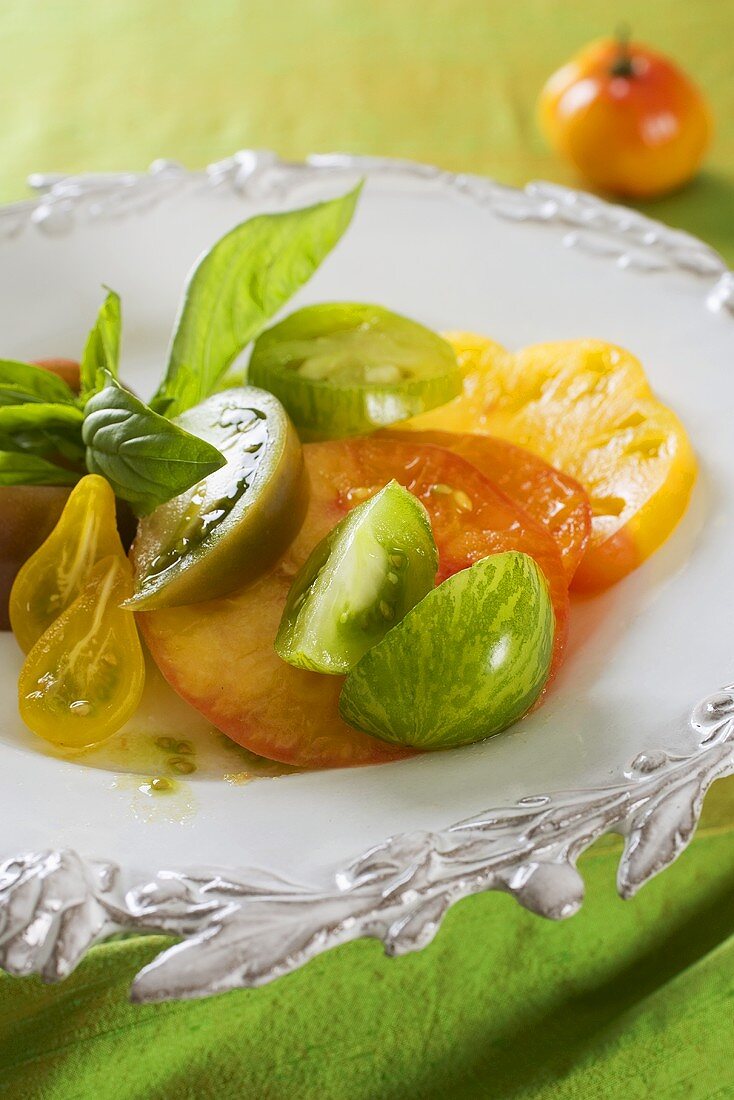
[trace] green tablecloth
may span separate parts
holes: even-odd
[[[163,942],[132,939],[94,949],[74,977],[57,988],[0,978],[0,1095],[49,1098],[252,1097],[294,1098],[501,1097],[722,1097],[734,1095],[734,788],[730,780],[714,789],[698,837],[678,863],[629,903],[616,900],[613,887],[617,853],[606,843],[582,862],[589,894],[583,913],[561,926],[540,921],[498,894],[473,898],[453,910],[436,942],[420,955],[388,961],[374,943],[350,944],[268,988],[187,1004],[131,1008],[124,997],[133,974]],[[549,155],[534,125],[534,101],[545,75],[585,41],[630,18],[639,37],[676,55],[697,76],[712,98],[719,129],[705,173],[692,187],[645,209],[708,239],[734,263],[734,83],[731,60],[734,8],[721,0],[647,0],[613,9],[598,0],[342,0],[96,0],[26,0],[0,9],[2,136],[0,199],[20,198],[28,171],[141,168],[160,155],[198,166],[245,146],[271,146],[288,157],[332,149],[408,156],[517,183],[537,176],[572,184],[572,172]]]
[[[417,158],[451,169],[487,173],[506,183],[520,184],[538,176],[572,184],[575,176],[548,151],[535,125],[535,100],[546,76],[589,39],[612,32],[623,21],[631,22],[637,37],[675,55],[707,90],[717,114],[718,135],[704,174],[692,188],[648,207],[656,216],[689,229],[717,245],[734,264],[734,84],[731,55],[734,15],[730,0],[627,0],[615,7],[602,0],[258,0],[94,0],[24,0],[0,9],[2,140],[0,201],[23,195],[25,175],[36,170],[143,169],[156,157],[171,157],[196,167],[245,147],[268,147],[292,157],[333,149]]]

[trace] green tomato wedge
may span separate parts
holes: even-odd
[[[418,499],[393,480],[370,499],[353,509],[316,547],[293,581],[274,646],[279,656],[296,667],[332,674],[346,674],[374,644],[433,588],[438,564],[438,556],[427,511]]]
[[[224,456],[227,464],[141,520],[131,553],[136,582],[135,593],[124,606],[139,610],[178,606],[219,597],[257,578],[282,555],[299,530],[308,504],[308,487],[300,441],[282,405],[273,395],[250,386],[223,391],[178,416],[175,422],[189,432],[212,443]]]
[[[304,441],[327,440],[368,433],[447,403],[462,391],[462,376],[453,347],[435,333],[413,321],[378,306],[350,303],[312,305],[296,312],[262,334],[255,343],[248,369],[248,381],[275,394],[284,404]]]
[[[544,576],[532,557],[514,551],[490,556],[457,573],[435,588],[356,665],[345,681],[339,705],[341,715],[348,724],[390,742],[423,750],[447,749],[471,743],[500,732],[521,717],[538,698],[550,670],[554,630],[554,615]]]

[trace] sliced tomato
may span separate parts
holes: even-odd
[[[316,544],[347,511],[395,479],[422,500],[430,514],[439,554],[439,581],[489,554],[516,548],[534,557],[548,578],[556,616],[555,665],[560,659],[567,633],[568,597],[564,570],[557,546],[542,526],[517,507],[467,460],[438,447],[359,438],[304,446],[304,456],[311,484],[310,506],[303,526],[292,546],[270,574],[224,598],[189,606],[139,613],[138,620],[156,662],[171,686],[227,735],[254,752],[276,760],[307,767],[329,767],[382,763],[408,754],[348,726],[340,718],[337,705],[343,678],[300,670],[280,660],[272,647],[292,578]]]
[[[577,481],[529,451],[499,438],[474,434],[437,431],[400,432],[395,430],[380,433],[381,437],[398,441],[441,446],[465,458],[473,464],[512,500],[547,529],[559,547],[568,583],[572,580],[586,549],[591,531],[591,506],[586,492]]]

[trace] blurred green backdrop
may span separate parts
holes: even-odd
[[[623,0],[616,6],[601,0],[245,0],[25,0],[0,6],[0,101],[3,123],[0,201],[23,196],[25,176],[32,171],[143,169],[156,157],[171,157],[196,168],[245,146],[274,148],[288,158],[332,150],[398,155],[437,163],[446,168],[487,173],[504,182],[519,184],[537,176],[574,184],[574,175],[545,146],[535,123],[535,100],[547,75],[583,44],[627,21],[637,38],[672,54],[705,87],[714,107],[719,131],[703,177],[684,192],[647,207],[657,216],[691,230],[718,246],[734,263],[734,81],[732,77],[733,3],[729,0]]]

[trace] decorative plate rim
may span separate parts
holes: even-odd
[[[462,897],[487,890],[507,891],[529,910],[552,919],[564,919],[579,910],[585,887],[576,866],[580,854],[604,833],[618,832],[625,840],[617,877],[618,892],[626,899],[679,856],[694,833],[706,791],[714,780],[734,773],[734,683],[694,706],[689,722],[697,742],[689,753],[671,754],[661,750],[640,753],[624,772],[624,781],[608,786],[525,797],[514,805],[491,809],[436,832],[405,833],[389,838],[335,873],[327,889],[297,885],[263,869],[163,871],[125,890],[116,863],[88,860],[71,849],[19,853],[0,862],[0,967],[12,975],[38,974],[46,981],[60,981],[74,969],[90,946],[118,932],[165,933],[181,939],[136,975],[131,996],[136,1002],[191,998],[267,983],[336,945],[362,937],[379,938],[391,956],[420,949],[433,939],[447,910]],[[361,174],[445,189],[486,207],[503,220],[540,222],[561,229],[563,243],[642,274],[681,271],[703,286],[706,309],[734,316],[734,275],[717,253],[692,236],[585,193],[545,183],[531,183],[521,191],[478,176],[458,175],[413,162],[335,154],[310,156],[305,163],[284,162],[271,152],[245,150],[195,173],[171,161],[155,161],[149,172],[30,177],[37,198],[0,207],[0,241],[32,227],[52,237],[69,232],[76,223],[123,217],[148,209],[185,188],[222,188],[251,199],[282,198],[319,178]]]
[[[37,197],[0,206],[0,240],[15,237],[30,225],[49,237],[67,234],[79,220],[90,222],[116,219],[147,210],[186,189],[225,192],[252,199],[285,196],[317,178],[363,175],[440,188],[487,208],[503,220],[542,223],[562,231],[562,245],[609,260],[621,268],[646,273],[677,270],[704,283],[707,307],[713,312],[725,311],[734,316],[734,274],[719,253],[696,237],[623,206],[614,204],[586,192],[543,181],[532,181],[520,189],[474,174],[456,173],[411,160],[339,153],[312,154],[301,162],[283,160],[270,150],[244,149],[201,170],[190,170],[174,160],[156,159],[145,172],[90,173],[74,175],[34,172],[27,181]]]

